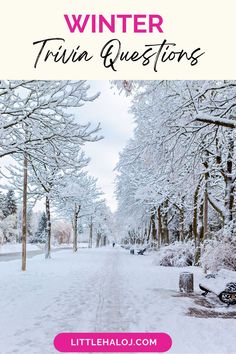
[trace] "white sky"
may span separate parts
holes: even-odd
[[[92,95],[97,92],[101,93],[100,97],[95,101],[91,103],[89,102],[82,107],[78,109],[78,117],[79,121],[87,122],[88,121],[95,124],[99,122],[101,123],[101,133],[104,137],[104,139],[98,142],[86,144],[84,148],[86,153],[91,159],[88,169],[89,173],[98,179],[98,185],[105,194],[104,196],[108,205],[115,212],[117,205],[114,193],[114,184],[115,174],[114,169],[119,159],[119,154],[125,146],[127,142],[132,136],[133,129],[134,127],[132,117],[128,112],[130,101],[123,94],[121,95],[114,89],[110,89],[110,81],[89,81],[91,87],[90,91]]]

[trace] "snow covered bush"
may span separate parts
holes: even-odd
[[[162,266],[169,266],[182,267],[189,266],[193,265],[194,259],[195,248],[193,242],[174,242],[174,243],[168,246],[162,247],[158,253],[158,258],[157,256],[156,264]]]
[[[236,237],[230,236],[226,237],[226,236],[221,239],[214,239],[205,241],[205,242],[202,248],[201,264],[205,271],[209,270],[213,272],[218,271],[222,268],[236,271]]]
[[[15,214],[14,214],[7,216],[7,217],[0,221],[0,238],[4,240],[3,241],[2,243],[8,242],[15,243],[17,240],[18,235],[17,224],[17,215]]]

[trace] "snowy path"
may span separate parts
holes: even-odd
[[[41,255],[28,261],[28,271],[24,274],[19,271],[19,260],[0,264],[0,292],[1,296],[0,305],[0,354],[52,354],[56,352],[53,348],[52,342],[55,335],[60,332],[92,331],[146,331],[167,332],[172,336],[174,345],[170,352],[177,353],[235,353],[235,340],[236,336],[235,319],[204,319],[185,316],[189,308],[193,305],[193,299],[178,297],[178,273],[183,269],[161,268],[153,265],[152,257],[131,256],[127,251],[116,249],[108,248],[104,249],[80,249],[77,255],[66,251],[55,253],[52,260],[45,261]]]

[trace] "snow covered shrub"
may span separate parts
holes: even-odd
[[[194,245],[195,244],[191,241],[187,242],[175,242],[172,244],[168,246],[162,247],[160,251],[159,252],[157,264],[161,266],[169,266],[182,267],[189,266],[193,265],[195,249]]]
[[[3,243],[8,242],[15,243],[17,240],[18,233],[17,226],[17,215],[15,214],[11,214],[13,215],[9,215],[2,220],[0,222],[0,227],[1,231],[0,234],[2,235],[1,238],[3,237]]]
[[[236,271],[236,237],[230,236],[226,236],[221,239],[206,240],[202,248],[201,264],[206,272],[209,270],[214,272],[218,271],[223,268]]]

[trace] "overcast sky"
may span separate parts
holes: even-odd
[[[114,169],[119,159],[119,154],[125,146],[129,138],[131,138],[134,126],[132,116],[128,112],[130,101],[122,94],[121,96],[115,89],[111,89],[109,81],[89,81],[91,87],[90,92],[93,94],[97,92],[101,93],[99,98],[95,101],[91,103],[87,103],[82,107],[78,109],[78,119],[85,122],[89,121],[95,124],[99,122],[101,123],[101,133],[104,137],[104,139],[98,142],[87,144],[84,149],[91,160],[88,170],[90,174],[98,179],[98,184],[99,186],[105,194],[106,201],[112,211],[115,211],[117,205],[114,194],[114,182],[115,174]]]

